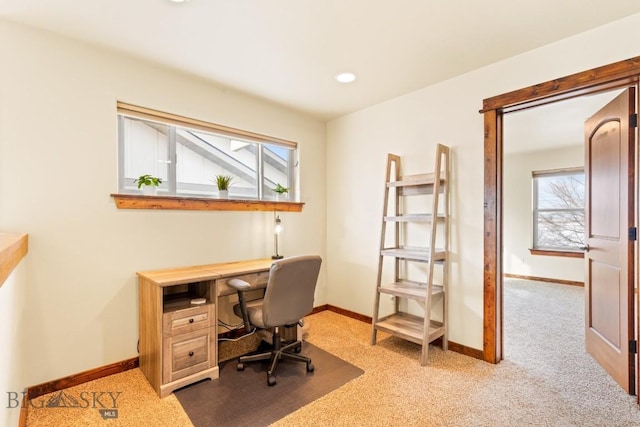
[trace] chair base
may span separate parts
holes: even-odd
[[[273,337],[273,348],[269,351],[257,354],[248,355],[239,357],[237,367],[238,372],[244,370],[244,363],[257,361],[270,360],[269,367],[267,371],[267,383],[270,387],[276,384],[275,372],[280,360],[287,359],[306,363],[306,368],[307,372],[314,372],[314,366],[310,358],[294,353],[301,352],[302,341],[295,341],[282,346],[281,336],[278,327],[275,327]]]

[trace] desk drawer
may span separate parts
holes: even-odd
[[[214,316],[215,310],[213,310],[214,305],[210,304],[169,312],[163,314],[163,337],[174,336],[194,331],[215,325]]]
[[[209,368],[211,355],[210,334],[210,329],[198,331],[164,339],[164,353],[165,357],[163,371],[163,382],[165,383],[174,381],[205,369]]]

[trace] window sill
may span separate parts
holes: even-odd
[[[291,212],[301,212],[304,203],[285,201],[275,201],[235,199],[221,199],[201,197],[173,196],[146,196],[134,194],[111,194],[115,201],[118,209],[149,209],[172,210],[198,210],[221,211],[268,211]]]
[[[574,251],[565,251],[553,250],[533,249],[529,249],[531,255],[551,256],[562,257],[580,258],[584,258],[584,252]]]
[[[6,233],[0,233],[0,288],[4,282],[28,251],[28,234]]]

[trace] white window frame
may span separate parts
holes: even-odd
[[[191,196],[191,194],[177,192],[176,147],[176,129],[180,128],[192,131],[204,132],[227,138],[235,138],[240,141],[245,141],[256,144],[259,149],[256,154],[256,192],[252,195],[244,195],[238,198],[253,200],[275,200],[275,192],[265,191],[263,162],[265,146],[269,145],[282,147],[288,150],[287,168],[288,192],[289,200],[294,202],[297,192],[297,169],[298,165],[297,156],[297,143],[279,138],[233,128],[226,126],[189,118],[120,102],[117,104],[118,122],[118,190],[120,194],[131,193],[131,181],[125,177],[125,142],[124,119],[129,118],[159,123],[170,127],[167,137],[169,146],[167,178],[160,187],[163,195]],[[214,193],[204,195],[207,196],[214,195]]]
[[[556,176],[560,177],[572,175],[584,175],[584,167],[575,167],[573,168],[567,168],[532,172],[532,250],[537,251],[544,251],[572,253],[582,253],[581,249],[577,247],[561,246],[540,246],[538,239],[538,217],[540,213],[559,212],[567,213],[576,212],[582,212],[584,215],[584,206],[576,208],[539,208],[538,178],[547,178]]]

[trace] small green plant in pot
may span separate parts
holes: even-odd
[[[230,186],[233,179],[231,176],[223,175],[216,175],[215,180],[220,196],[220,198],[228,198],[228,190]]]
[[[284,198],[284,195],[288,193],[289,189],[288,188],[283,186],[279,183],[278,182],[276,186],[273,190],[276,194],[276,200],[279,200],[280,198]]]
[[[149,174],[144,174],[134,180],[134,183],[137,184],[138,189],[142,189],[143,193],[146,194],[155,195],[157,191],[157,188],[162,182],[161,178],[155,177]]]

